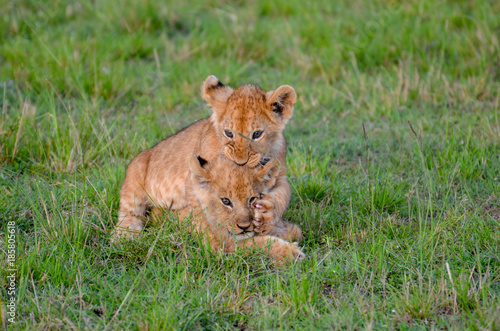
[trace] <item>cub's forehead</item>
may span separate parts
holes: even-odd
[[[254,195],[259,188],[260,182],[257,178],[256,171],[248,167],[235,165],[233,161],[228,160],[231,164],[224,162],[220,163],[212,169],[212,185],[215,186],[219,194],[221,194],[242,199],[247,199]],[[226,164],[226,167],[222,166]]]
[[[266,99],[266,92],[258,86],[249,84],[245,84],[247,85],[243,85],[236,89],[228,99],[228,103],[241,101],[242,100],[251,100],[255,102],[261,102],[265,103]]]
[[[241,126],[249,125],[256,121],[259,121],[262,116],[267,116],[266,108],[268,107],[266,104],[266,93],[260,87],[253,85],[243,85],[233,92],[233,93],[229,98],[227,104],[227,108],[229,112],[231,120],[234,124],[243,125]]]

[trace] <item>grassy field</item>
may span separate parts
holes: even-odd
[[[3,326],[12,329],[298,329],[500,329],[500,1],[375,1],[363,0],[317,1],[213,0],[184,2],[163,0],[57,1],[18,0],[0,3],[0,237],[3,241],[0,287]],[[287,127],[289,180],[294,192],[285,218],[302,226],[306,237],[301,244],[309,258],[284,269],[273,269],[261,251],[226,255],[210,252],[182,223],[150,224],[136,242],[110,246],[110,231],[116,222],[120,187],[128,163],[136,154],[194,121],[211,114],[198,93],[203,80],[212,73],[231,86],[254,82],[268,91],[286,83],[295,87],[298,97],[294,115]],[[7,222],[16,222],[16,324],[8,322]]]

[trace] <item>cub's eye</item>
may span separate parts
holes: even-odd
[[[262,136],[263,132],[264,131],[255,131],[252,136],[253,141],[254,140],[258,139]]]
[[[254,203],[256,199],[256,197],[252,197],[251,199],[250,197],[249,204],[251,207],[253,203]]]
[[[225,136],[229,138],[233,138],[233,133],[229,130],[224,130],[224,132]]]
[[[232,204],[230,200],[226,198],[222,198],[221,200],[223,204],[227,206],[232,207]]]

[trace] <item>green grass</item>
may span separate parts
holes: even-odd
[[[0,225],[4,242],[7,221],[17,222],[17,322],[14,326],[3,318],[2,324],[12,329],[318,329],[500,329],[500,3],[496,1],[309,1],[306,8],[303,1],[158,1],[154,0],[94,1],[49,1],[21,0],[0,4]],[[287,127],[289,179],[293,189],[292,203],[284,216],[304,229],[303,248],[309,258],[286,269],[273,269],[261,251],[225,255],[208,249],[203,239],[189,232],[184,224],[169,222],[150,224],[137,241],[111,247],[109,233],[116,221],[120,187],[128,162],[139,152],[210,112],[198,93],[202,82],[211,73],[233,86],[251,82],[269,90],[286,83],[295,87],[298,97],[294,115]],[[2,310],[8,298],[7,271],[2,271],[0,294]]]

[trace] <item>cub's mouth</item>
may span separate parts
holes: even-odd
[[[264,158],[259,159],[259,163],[261,166],[265,166],[271,159],[270,157],[266,156],[262,157]]]
[[[257,166],[260,162],[261,161],[261,157],[260,153],[256,152],[248,152],[250,153],[244,156],[239,156],[235,153],[234,149],[231,145],[227,145],[224,151],[225,156],[240,166],[248,166],[253,167]]]
[[[255,153],[250,156],[247,162],[247,165],[250,167],[256,167],[261,161],[261,155],[259,153]]]
[[[234,237],[236,241],[239,241],[251,238],[255,236],[255,232],[251,231],[252,232],[243,232],[239,234],[236,234],[232,232],[229,230],[227,230],[229,235],[232,237]]]

